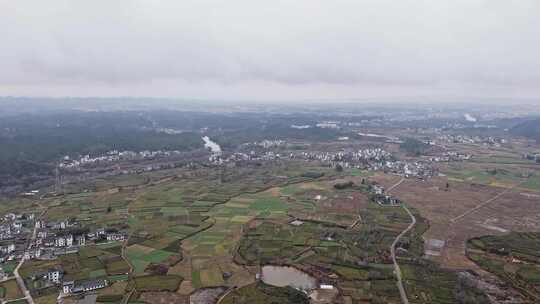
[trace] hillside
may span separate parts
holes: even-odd
[[[540,140],[540,119],[536,119],[532,120],[529,120],[521,123],[517,125],[510,129],[510,133],[514,134],[512,135],[523,136],[529,138],[534,139],[538,141]]]

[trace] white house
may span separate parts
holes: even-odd
[[[66,245],[66,241],[64,237],[57,237],[55,240],[55,246],[58,247],[64,247]]]
[[[71,247],[73,244],[73,235],[70,234],[65,237],[66,241],[66,247]]]
[[[55,269],[50,269],[46,274],[46,278],[50,281],[54,283],[60,283],[60,280],[62,276],[62,272],[60,269],[54,268]]]
[[[83,233],[83,235],[79,235],[76,237],[76,241],[77,245],[82,246],[84,246],[86,242],[86,237]]]
[[[70,294],[72,292],[74,285],[75,282],[73,281],[66,281],[64,282],[63,283],[63,293],[66,294]]]
[[[64,294],[79,293],[93,291],[99,289],[104,288],[108,286],[108,280],[98,279],[96,280],[92,280],[81,282],[68,281],[63,283],[63,290]]]
[[[108,241],[123,241],[125,239],[125,235],[121,233],[108,233],[107,236],[106,235]]]

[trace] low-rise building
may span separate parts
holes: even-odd
[[[60,283],[61,277],[62,279],[63,271],[59,268],[52,268],[47,271],[46,276],[47,280],[48,280],[54,283]]]
[[[108,281],[103,279],[98,279],[94,280],[90,280],[77,282],[75,281],[67,281],[63,283],[62,290],[64,294],[72,294],[88,292],[107,287],[108,285]]]

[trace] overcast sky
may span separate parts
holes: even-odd
[[[236,99],[284,99],[440,96],[485,97],[540,97],[540,0],[349,0],[264,0],[213,0],[138,1],[134,0],[44,1],[0,0],[0,96],[140,96]]]

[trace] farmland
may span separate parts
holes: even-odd
[[[54,304],[59,294],[67,304],[80,302],[83,288],[93,289],[85,300],[100,303],[164,304],[169,303],[352,303],[402,303],[405,296],[410,303],[487,303],[495,297],[511,303],[537,298],[539,280],[537,246],[540,227],[540,174],[537,165],[537,145],[525,139],[508,140],[491,136],[464,135],[455,133],[480,131],[459,128],[451,131],[441,128],[414,128],[407,124],[385,129],[378,117],[374,123],[376,135],[365,133],[355,123],[329,124],[332,129],[309,127],[304,137],[289,119],[280,117],[277,129],[295,136],[287,139],[261,139],[259,134],[236,134],[233,128],[207,131],[202,125],[189,132],[214,137],[224,147],[219,153],[196,148],[187,155],[171,151],[109,151],[102,155],[64,157],[58,164],[58,183],[3,199],[0,205],[6,238],[2,244],[5,278],[0,289],[3,300],[18,300],[22,294],[14,279],[16,266],[24,253],[28,256],[18,271],[35,303]],[[262,116],[251,122],[255,127],[273,120]],[[294,286],[295,277],[297,273],[308,282]]]
[[[4,300],[14,300],[19,299],[23,297],[23,295],[19,287],[14,279],[4,281],[0,283],[0,298]]]
[[[540,300],[540,237],[539,233],[512,233],[502,236],[486,236],[470,239],[467,244],[467,254],[470,259],[486,270],[496,274],[505,281],[517,289],[522,291],[531,301],[536,302]]]
[[[102,183],[99,190],[68,194],[46,199],[43,205],[50,219],[61,219],[64,214],[76,214],[86,227],[111,227],[128,232],[128,238],[123,242],[103,242],[85,246],[78,252],[50,261],[29,260],[20,270],[28,285],[33,287],[37,298],[46,300],[52,289],[33,284],[33,275],[54,267],[62,267],[66,280],[107,279],[112,284],[99,292],[100,302],[114,302],[126,296],[132,301],[149,301],[151,294],[184,302],[196,289],[239,286],[222,301],[239,303],[252,295],[264,302],[284,295],[296,299],[301,299],[299,294],[258,283],[255,276],[265,264],[290,265],[334,286],[339,293],[316,295],[334,301],[382,301],[386,303],[399,303],[389,248],[394,239],[411,221],[403,208],[382,206],[374,202],[369,193],[365,174],[354,172],[337,172],[331,168],[319,167],[304,168],[291,161],[287,166],[249,167],[228,170],[225,176],[209,168],[171,170],[164,182],[158,182],[160,178],[148,173],[137,180],[149,182],[142,187],[118,187],[113,183]],[[423,254],[421,237],[428,227],[418,211],[413,210],[419,222],[399,245],[408,249],[399,253],[398,259],[408,262],[404,269],[407,291],[420,293],[429,299],[447,301],[454,299],[455,293],[439,293],[428,279],[444,276],[449,291],[458,284],[457,275],[434,266],[429,273],[419,272],[423,264],[418,260]],[[303,176],[305,171],[323,172],[316,179]],[[337,189],[334,185],[351,181],[351,188]]]
[[[305,304],[309,303],[308,299],[301,292],[289,287],[282,288],[265,285],[261,283],[262,284],[253,284],[234,291],[228,294],[221,303],[227,304],[242,303],[252,303],[256,304],[273,303],[292,303]]]

